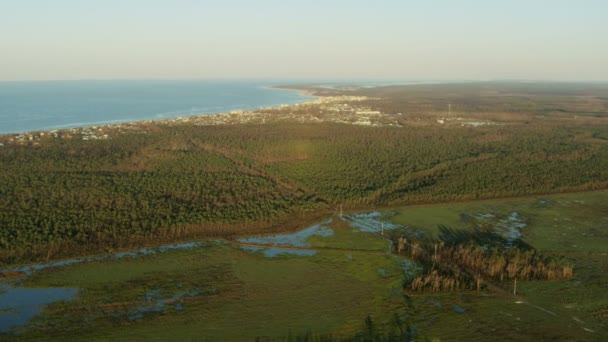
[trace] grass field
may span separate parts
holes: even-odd
[[[447,337],[446,327],[451,327],[454,334],[460,329],[453,329],[453,324],[460,326],[469,326],[469,330],[464,329],[461,338],[482,333],[490,333],[510,339],[545,340],[604,340],[608,334],[608,296],[606,292],[608,259],[608,192],[588,192],[562,195],[459,203],[453,204],[412,207],[394,211],[391,220],[400,224],[405,224],[433,236],[438,234],[437,226],[441,224],[460,229],[472,229],[478,225],[491,224],[487,219],[471,221],[470,216],[494,215],[488,220],[501,221],[516,212],[525,226],[521,230],[524,241],[545,254],[563,255],[574,263],[575,278],[569,281],[543,282],[519,282],[517,291],[529,305],[515,304],[513,299],[474,297],[469,298],[470,302],[462,306],[470,309],[470,324],[454,322],[442,316],[435,325],[429,327],[429,334]],[[445,298],[462,299],[459,295],[446,294]]]
[[[26,331],[23,337],[41,339],[66,339],[113,340],[117,337],[130,340],[179,339],[241,340],[258,336],[281,337],[309,332],[347,336],[362,330],[364,320],[368,316],[387,319],[404,304],[401,294],[402,271],[398,258],[386,254],[386,242],[377,238],[382,253],[370,253],[355,251],[322,251],[312,256],[279,255],[270,259],[259,252],[252,252],[224,243],[213,243],[204,247],[134,258],[86,263],[61,269],[43,271],[27,279],[24,285],[35,287],[77,287],[82,290],[76,300],[50,305],[42,316],[32,322],[43,326]],[[153,306],[158,299],[171,299],[183,293],[187,294],[157,310],[146,311],[146,306]],[[354,236],[360,236],[361,246],[372,246],[373,237],[363,233],[348,233]]]
[[[78,296],[70,301],[52,303],[16,335],[0,335],[6,339],[77,340],[191,340],[230,341],[253,340],[257,337],[268,340],[284,340],[309,332],[337,337],[353,337],[367,329],[365,319],[371,317],[378,332],[388,333],[400,329],[409,329],[417,340],[528,340],[601,341],[608,338],[608,296],[606,292],[608,261],[608,192],[587,192],[573,194],[410,207],[382,211],[387,228],[391,223],[407,226],[433,236],[438,234],[437,224],[457,229],[473,229],[480,226],[511,230],[504,222],[516,222],[525,242],[547,254],[564,255],[574,263],[575,278],[568,281],[518,282],[518,297],[513,297],[488,291],[429,294],[403,292],[404,260],[387,253],[387,240],[353,227],[352,215],[345,221],[337,217],[321,225],[322,233],[306,235],[303,248],[314,252],[304,255],[291,254],[287,249],[267,257],[264,249],[254,249],[227,242],[206,242],[201,247],[169,251],[132,258],[102,260],[36,272],[22,281],[25,288],[61,287],[80,288]]]

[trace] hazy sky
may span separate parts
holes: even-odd
[[[403,80],[508,79],[580,80],[608,80],[608,1],[604,0],[360,0],[198,0],[0,0],[0,80],[57,79],[194,78],[248,78],[399,79]]]

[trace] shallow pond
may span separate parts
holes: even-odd
[[[251,252],[262,252],[265,257],[272,258],[282,255],[310,256],[315,255],[319,252],[315,250],[303,250],[295,249],[279,248],[271,247],[267,248],[263,247],[247,246],[240,246],[241,249]]]
[[[40,314],[45,305],[55,302],[68,300],[76,297],[78,293],[78,289],[72,288],[33,288],[15,287],[8,284],[0,284],[0,332],[6,333],[17,327],[24,325],[34,317]]]
[[[79,288],[32,288],[22,287],[20,279],[10,281],[0,281],[0,333],[7,333],[27,324],[32,318],[40,314],[47,304],[73,299],[78,295]],[[191,242],[187,243],[166,245],[154,248],[146,248],[134,251],[80,258],[28,265],[0,270],[8,272],[20,272],[28,276],[38,271],[51,268],[62,267],[87,262],[112,259],[119,259],[127,257],[135,257],[160,253],[173,250],[186,249],[202,246],[202,242]],[[141,307],[141,312],[149,312],[161,308],[168,303],[157,301],[152,304]],[[168,301],[176,300],[172,298]]]
[[[239,242],[263,245],[275,246],[286,246],[307,248],[312,246],[306,241],[313,236],[319,236],[326,237],[334,234],[334,230],[327,226],[333,221],[331,219],[323,222],[297,232],[288,234],[268,235],[256,237],[251,237],[238,239]]]

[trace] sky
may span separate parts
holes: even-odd
[[[311,0],[307,1],[271,0],[0,0],[0,80],[155,79],[380,79],[403,80],[482,80],[505,79],[581,81],[608,81],[608,0]]]

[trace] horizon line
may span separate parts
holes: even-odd
[[[423,79],[417,78],[413,79],[391,78],[343,78],[339,77],[335,78],[308,78],[296,77],[292,78],[280,77],[247,77],[239,78],[235,77],[217,78],[170,78],[150,77],[148,78],[89,78],[67,79],[26,79],[4,80],[0,79],[0,83],[56,82],[100,82],[123,81],[211,81],[215,82],[224,81],[241,81],[274,82],[322,82],[345,83],[368,82],[390,82],[397,86],[399,82],[413,83],[413,82],[443,84],[452,83],[498,83],[502,82],[511,83],[586,83],[591,84],[608,83],[608,79],[604,80],[574,79],[533,79],[519,78],[461,79],[441,79],[433,78]]]

